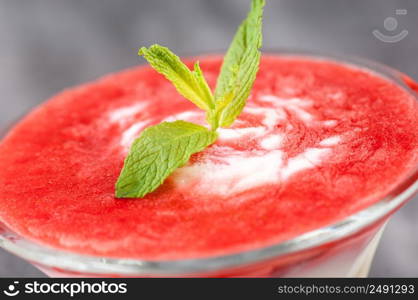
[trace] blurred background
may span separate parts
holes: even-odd
[[[179,54],[191,54],[226,49],[238,25],[247,12],[250,0],[71,0],[24,0],[20,1],[0,0],[0,129],[4,127],[36,105],[63,89],[143,62],[137,56],[138,47],[157,42],[168,46]],[[385,63],[406,73],[418,80],[418,0],[314,0],[267,0],[264,44],[266,49],[289,48],[298,48],[361,56]],[[371,271],[371,276],[418,276],[418,199],[414,199],[394,216],[386,229]],[[25,262],[5,252],[0,249],[0,277],[43,276],[40,272]]]

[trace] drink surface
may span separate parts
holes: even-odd
[[[267,246],[338,221],[378,201],[403,179],[418,163],[418,109],[415,99],[401,87],[371,72],[335,62],[299,57],[265,56],[248,104],[233,127],[219,130],[220,137],[214,145],[193,156],[189,163],[175,171],[157,191],[141,199],[114,199],[114,186],[131,143],[145,127],[165,121],[183,120],[204,124],[204,115],[178,94],[169,82],[148,67],[141,67],[109,76],[96,82],[63,92],[35,110],[10,131],[0,145],[0,219],[17,232],[34,241],[57,248],[86,254],[149,259],[170,259],[193,258],[225,254]],[[200,58],[202,68],[213,88],[222,60],[218,56]]]

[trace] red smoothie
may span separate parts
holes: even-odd
[[[189,163],[178,169],[154,192],[141,199],[118,199],[114,197],[115,185],[131,143],[146,126],[179,119],[205,125],[204,114],[179,95],[171,84],[149,67],[140,67],[109,76],[92,83],[63,92],[35,110],[13,128],[0,144],[0,220],[25,237],[41,244],[78,253],[103,256],[160,260],[204,257],[238,252],[274,244],[340,220],[380,200],[403,179],[418,164],[418,109],[415,99],[400,86],[369,71],[335,62],[299,57],[264,56],[252,93],[243,112],[231,128],[219,130],[220,137],[214,145],[193,156]],[[213,88],[222,62],[219,56],[200,58],[202,70]]]

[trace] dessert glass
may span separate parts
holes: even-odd
[[[58,250],[27,239],[16,233],[0,220],[0,247],[28,261],[51,277],[362,277],[367,276],[374,254],[385,225],[392,214],[416,194],[418,190],[418,165],[405,179],[384,198],[372,205],[333,224],[305,233],[294,238],[277,244],[253,250],[213,257],[166,261],[148,261],[128,258],[100,257],[90,256]],[[418,85],[405,75],[384,65],[364,59],[294,50],[290,51],[273,51],[272,54],[330,60],[352,65],[369,70],[397,84],[416,98],[418,103]]]

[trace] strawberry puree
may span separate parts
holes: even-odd
[[[400,182],[418,164],[418,109],[415,99],[399,86],[371,72],[332,62],[299,57],[265,56],[251,96],[244,111],[231,128],[219,130],[219,140],[206,150],[193,156],[189,163],[175,171],[157,191],[141,199],[114,199],[114,186],[131,143],[144,128],[162,121],[184,120],[204,124],[204,115],[178,94],[169,82],[148,67],[140,67],[106,77],[96,82],[65,91],[38,108],[21,121],[0,143],[0,219],[21,235],[45,245],[84,254],[149,259],[174,259],[199,257],[231,253],[270,245],[335,222],[378,201]],[[215,85],[222,59],[215,57],[201,58],[201,66],[211,86]]]

